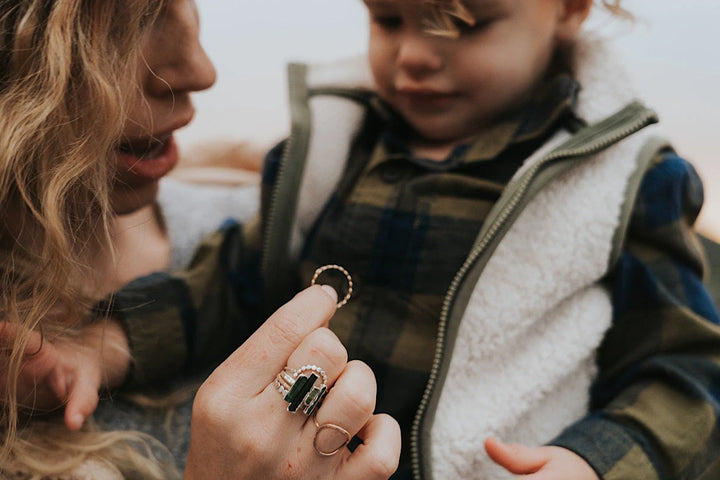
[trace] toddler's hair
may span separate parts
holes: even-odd
[[[463,0],[423,0],[423,7],[425,11],[424,22],[425,32],[431,35],[450,38],[459,38],[460,30],[458,23],[470,26],[474,25],[476,20],[464,4]]]
[[[474,26],[476,20],[467,8],[466,3],[467,0],[422,0],[423,6],[426,12],[424,20],[426,33],[432,35],[450,38],[457,38],[460,34],[460,25]],[[599,0],[600,5],[613,15],[624,18],[632,18],[631,14],[621,6],[622,0]]]
[[[622,0],[601,0],[602,6],[612,14],[624,18],[632,18],[632,14],[621,6]]]

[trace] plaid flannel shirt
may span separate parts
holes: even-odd
[[[337,262],[352,272],[356,292],[352,301],[335,315],[330,325],[348,349],[349,357],[363,360],[371,366],[378,380],[378,410],[392,414],[401,424],[405,440],[424,389],[433,356],[439,311],[449,283],[466,256],[487,213],[523,160],[561,126],[576,121],[571,113],[578,85],[563,75],[549,84],[527,107],[486,132],[471,145],[458,147],[444,163],[414,158],[405,146],[403,123],[391,115],[372,153],[338,188],[313,229],[303,251],[296,287],[307,285],[316,267]],[[702,204],[702,185],[694,169],[671,150],[660,152],[642,182],[621,258],[606,280],[614,299],[614,322],[598,353],[599,375],[592,391],[592,413],[552,441],[585,457],[603,478],[702,478],[703,472],[717,472],[720,452],[720,332],[718,316],[703,285],[703,255],[692,226]],[[257,327],[263,318],[260,274],[261,223],[242,226],[230,221],[202,245],[186,271],[161,273],[135,281],[116,294],[114,306],[126,325],[135,360],[132,382],[141,383],[222,359]],[[266,193],[273,184],[283,145],[269,152],[264,179]],[[404,449],[397,478],[411,478],[407,454]]]

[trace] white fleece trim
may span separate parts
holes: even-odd
[[[301,183],[295,223],[290,244],[291,258],[295,258],[299,253],[309,230],[335,188],[347,163],[349,150],[352,142],[363,122],[365,110],[362,106],[351,100],[338,97],[318,96],[310,98],[310,107],[313,125],[320,125],[324,127],[313,130]],[[316,64],[308,67],[306,79],[309,89],[327,87],[366,90],[375,89],[367,57],[362,55],[326,64]]]
[[[345,88],[365,90],[374,90],[374,83],[369,65],[368,60],[366,55],[359,55],[329,63],[313,64],[308,70],[306,79],[309,87],[314,88],[330,87],[337,88]]]
[[[607,41],[597,36],[588,35],[578,41],[575,48],[576,70],[576,78],[582,87],[578,97],[578,106],[577,111],[580,117],[590,123],[598,122],[633,100],[643,100],[633,87],[628,74],[623,65],[619,64],[617,59],[621,56]]]
[[[482,442],[488,435],[536,446],[545,443],[586,412],[589,386],[595,375],[594,353],[611,321],[612,310],[609,294],[596,283],[605,273],[628,179],[635,167],[634,158],[649,134],[642,131],[557,180],[526,207],[491,257],[475,287],[459,329],[450,365],[432,428],[432,457],[434,478],[494,479],[492,463],[483,453]],[[575,385],[583,390],[572,393],[563,387],[568,372],[573,372]],[[541,405],[557,406],[539,415]]]
[[[612,310],[609,294],[596,283],[605,273],[629,178],[635,170],[635,156],[652,132],[647,129],[625,140],[554,181],[525,208],[491,257],[475,287],[459,329],[450,365],[432,427],[432,465],[434,478],[492,479],[509,478],[484,453],[482,442],[490,435],[535,446],[545,443],[587,411],[588,389],[596,373],[594,354],[611,322]],[[633,98],[623,82],[622,76],[601,48],[590,48],[584,44],[577,50],[588,55],[579,59],[578,77],[583,83],[580,112],[592,121],[597,121],[618,110]],[[521,170],[525,170],[538,158],[535,154]]]
[[[306,163],[301,180],[295,224],[291,238],[290,249],[291,258],[297,257],[311,226],[335,189],[347,162],[352,141],[362,124],[364,113],[364,107],[353,101],[339,97],[319,96],[310,99],[310,109],[314,124],[323,125],[332,125],[333,128],[316,129],[311,136]]]

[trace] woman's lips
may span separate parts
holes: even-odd
[[[179,157],[178,149],[173,136],[169,135],[164,140],[152,139],[142,139],[124,143],[116,149],[116,161],[118,180],[130,186],[156,181],[169,173],[177,164]]]
[[[170,135],[166,135],[160,138],[156,137],[138,139],[121,143],[117,148],[118,151],[134,156],[140,159],[151,159],[157,157],[161,152]]]

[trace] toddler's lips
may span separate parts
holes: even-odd
[[[119,179],[130,186],[158,180],[167,174],[176,166],[179,156],[177,147],[173,135],[167,135],[160,138],[152,138],[138,139],[119,145],[116,150],[116,162]]]
[[[446,107],[459,97],[457,94],[451,92],[447,92],[429,89],[404,89],[399,91],[399,93],[406,102],[413,106],[423,108],[441,108]]]

